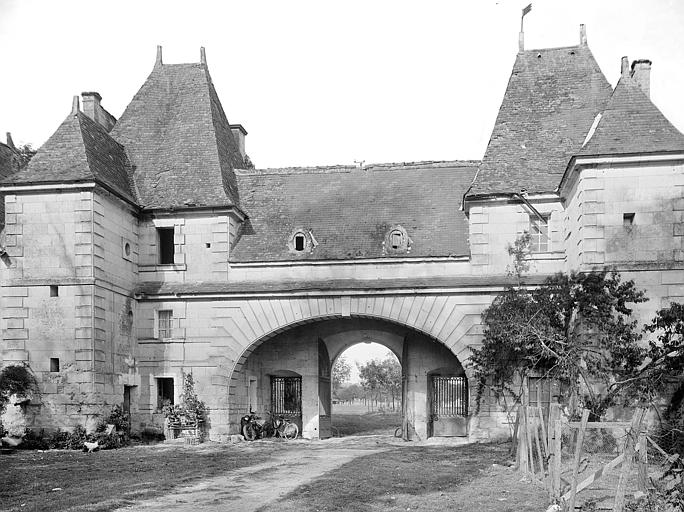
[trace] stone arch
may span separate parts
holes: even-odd
[[[491,295],[485,292],[459,295],[420,293],[403,293],[377,295],[370,294],[322,296],[310,295],[300,296],[262,297],[256,296],[213,303],[211,317],[212,340],[207,355],[216,365],[211,377],[210,403],[215,421],[212,431],[213,438],[222,439],[232,431],[244,386],[247,358],[261,345],[282,333],[309,324],[338,319],[369,319],[384,322],[424,336],[445,347],[466,367],[470,352],[468,347],[479,343],[481,339],[480,314],[491,302]]]

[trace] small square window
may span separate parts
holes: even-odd
[[[156,378],[157,386],[157,409],[161,410],[165,404],[172,405],[174,404],[174,378]]]
[[[623,226],[632,226],[634,222],[635,214],[636,213],[624,213],[623,216]]]
[[[157,228],[159,253],[159,264],[174,264],[174,227],[164,227],[162,228]]]
[[[172,338],[172,328],[173,314],[172,310],[159,310],[157,319],[158,323],[158,339],[162,340],[165,339]]]
[[[50,285],[50,297],[55,297],[59,296],[59,287],[56,285]]]
[[[59,358],[50,358],[50,372],[59,372],[60,370],[60,363]]]
[[[529,218],[530,250],[531,253],[540,253],[549,251],[549,233],[548,226],[549,216],[547,215],[542,216],[543,220],[535,215],[530,215]]]

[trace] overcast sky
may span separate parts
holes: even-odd
[[[453,159],[479,159],[483,155],[516,53],[521,10],[529,0],[411,1],[392,0],[298,1],[136,1],[0,0],[0,45],[3,61],[0,89],[0,133],[11,131],[16,143],[42,144],[69,113],[72,96],[83,91],[99,91],[105,107],[117,118],[153,68],[157,43],[163,45],[164,63],[199,62],[199,47],[205,45],[210,72],[230,122],[243,124],[247,130],[247,152],[258,167],[337,164]],[[677,127],[684,130],[684,2],[673,0],[640,0],[598,1],[535,0],[525,20],[526,48],[577,45],[580,23],[586,23],[589,45],[611,84],[618,80],[621,56],[653,59],[652,99]]]

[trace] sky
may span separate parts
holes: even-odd
[[[230,123],[242,123],[248,132],[246,150],[257,167],[346,164],[481,158],[486,147],[517,51],[521,10],[530,0],[358,0],[330,1],[314,0],[264,1],[87,0],[0,0],[0,46],[4,60],[0,82],[0,133],[12,132],[15,143],[43,144],[70,112],[72,97],[84,91],[98,91],[103,98],[102,104],[117,118],[153,68],[157,44],[162,45],[165,63],[199,62],[199,46],[205,46],[211,75]],[[684,130],[684,3],[680,0],[536,0],[525,20],[526,48],[569,46],[579,43],[579,23],[586,23],[589,45],[609,81],[614,85],[619,77],[621,56],[652,59],[652,99],[678,129]]]
[[[351,346],[341,353],[339,357],[344,357],[350,365],[351,369],[349,383],[360,383],[358,364],[362,364],[373,359],[382,360],[388,357],[392,357],[397,358],[394,353],[382,344],[371,342],[369,343],[363,342]]]

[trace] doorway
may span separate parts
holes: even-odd
[[[437,374],[429,375],[430,383],[429,387],[430,393],[430,428],[432,436],[441,437],[462,437],[468,435],[468,388],[467,378],[463,376],[448,376]]]

